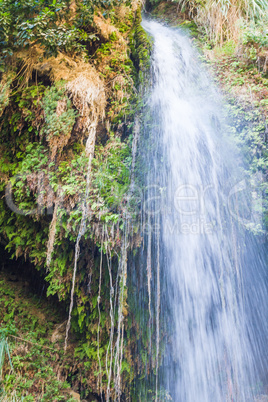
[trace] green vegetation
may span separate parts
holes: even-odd
[[[0,333],[1,371],[3,381],[0,385],[1,400],[11,400],[12,396],[16,400],[30,401],[40,397],[44,402],[56,397],[60,400],[72,401],[72,396],[68,397],[70,386],[64,379],[71,368],[70,356],[63,356],[61,345],[62,341],[58,340],[56,344],[50,340],[51,336],[56,339],[56,329],[60,324],[61,317],[59,311],[50,303],[30,292],[29,283],[21,282],[7,272],[1,272],[0,278],[1,294],[1,303],[0,318],[1,322]],[[57,379],[57,366],[61,373],[62,380]]]
[[[45,322],[22,317],[27,306],[20,302],[23,292],[7,308],[6,299],[13,299],[13,290],[10,294],[4,279],[0,284],[4,299],[0,313],[4,316],[1,329],[5,331],[8,323],[21,318],[21,326],[16,329],[16,336],[23,339],[28,348],[21,350],[12,337],[1,338],[2,352],[9,350],[14,371],[10,372],[8,361],[4,359],[2,390],[4,397],[16,400],[69,400],[65,391],[70,386],[83,397],[113,391],[114,380],[110,377],[106,359],[115,365],[115,344],[117,332],[110,338],[111,318],[116,329],[118,318],[117,310],[111,311],[110,302],[115,306],[122,294],[124,316],[128,315],[126,300],[127,291],[118,271],[131,171],[134,116],[140,104],[137,94],[138,79],[148,67],[150,44],[140,27],[141,15],[135,1],[53,1],[15,2],[2,0],[0,15],[0,115],[1,119],[0,146],[0,242],[13,259],[23,258],[33,264],[47,283],[46,294],[49,299],[55,296],[64,312],[62,321],[66,321],[69,305],[77,238],[81,236],[79,248],[71,331],[65,356],[63,351],[64,333],[58,347],[50,344],[51,318],[47,317]],[[124,380],[121,392],[128,392],[133,380],[133,364],[130,352],[126,353],[121,370]],[[59,381],[59,365],[66,375]],[[133,324],[130,320],[124,327],[128,331]],[[57,352],[58,357],[51,356],[50,347]],[[136,54],[133,40],[141,50]],[[68,360],[74,354],[76,359]]]
[[[1,0],[0,5],[0,36],[1,62],[4,64],[16,52],[36,44],[44,47],[47,55],[57,55],[58,51],[62,51],[74,53],[79,53],[86,50],[86,43],[88,42],[99,40],[99,38],[95,33],[91,33],[89,28],[92,26],[95,11],[104,8],[108,13],[112,6],[124,3],[123,1],[105,0],[73,2],[69,0],[65,1],[59,0],[55,0],[51,2],[45,0],[23,1]]]

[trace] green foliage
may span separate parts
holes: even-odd
[[[38,176],[30,176],[34,173],[41,172],[44,168],[48,160],[48,156],[47,151],[43,146],[36,143],[32,143],[27,146],[25,151],[24,158],[18,165],[14,175],[11,179],[10,182],[13,187],[13,194],[15,197],[17,207],[21,210],[26,212],[31,210],[36,207],[35,201],[38,194],[32,196],[37,188],[38,184]],[[33,177],[31,183],[29,186],[29,176]]]
[[[36,400],[38,394],[42,401],[48,401],[57,398],[56,400],[71,400],[64,392],[70,387],[66,382],[57,380],[55,369],[59,361],[64,365],[62,352],[55,347],[54,350],[48,348],[48,345],[52,346],[49,339],[53,328],[53,322],[58,322],[60,318],[55,308],[29,292],[29,289],[23,289],[22,284],[9,282],[4,274],[1,274],[0,281],[0,319],[2,323],[0,330],[0,355],[3,371],[2,392],[1,397],[4,396],[10,400],[19,401]],[[3,351],[7,353],[7,358],[3,362]],[[16,399],[14,395],[14,389],[16,392]]]
[[[54,86],[46,89],[43,100],[43,104],[45,115],[45,125],[42,129],[40,134],[45,133],[47,141],[49,142],[53,155],[55,152],[55,148],[61,150],[67,143],[71,134],[72,129],[74,125],[76,119],[77,113],[73,108],[70,100],[65,94],[65,90],[64,83],[60,82]],[[57,139],[53,138],[55,136],[60,138]]]
[[[19,109],[20,109],[23,116],[27,122],[34,123],[38,109],[43,105],[41,101],[44,95],[45,86],[41,84],[37,85],[28,86],[17,92],[15,96],[15,101],[18,105]],[[32,126],[28,126],[28,131],[32,132]]]
[[[267,125],[268,105],[266,101],[267,93],[267,80],[259,70],[256,61],[256,51],[253,55],[252,59],[249,59],[247,52],[248,47],[243,48],[243,55],[237,54],[230,56],[222,54],[212,62],[219,81],[225,93],[227,102],[228,100],[226,121],[230,121],[229,129],[233,138],[244,155],[245,163],[243,174],[251,184],[252,188],[258,195],[257,199],[253,203],[253,213],[257,216],[259,221],[263,218],[263,228],[254,224],[249,224],[247,228],[257,234],[262,234],[267,229],[268,221],[268,205],[267,201],[268,187],[267,179],[268,165],[267,130]],[[253,48],[257,47],[257,43],[255,43]]]
[[[19,1],[15,2],[11,0],[1,0],[0,5],[0,46],[3,57],[2,62],[4,61],[5,57],[13,54],[13,52],[34,43],[39,44],[44,47],[48,55],[56,55],[58,50],[71,51],[69,50],[80,51],[84,49],[79,41],[84,40],[88,36],[83,30],[73,26],[68,23],[69,13],[69,1],[55,0],[51,3],[44,0],[25,1],[21,2]]]
[[[35,390],[37,386],[40,392],[42,392],[42,401],[48,401],[57,397],[57,401],[71,400],[71,398],[66,398],[64,391],[70,387],[66,382],[63,382],[57,380],[55,373],[49,362],[51,351],[47,353],[42,347],[42,345],[31,345],[28,352],[26,352],[23,356],[17,355],[13,356],[14,373],[5,375],[5,391],[7,394],[12,393],[12,390],[16,389],[17,395],[27,400],[36,400],[36,394]],[[33,379],[27,373],[28,371],[34,373]],[[23,375],[19,374],[22,370],[25,374]]]
[[[91,32],[87,32],[88,24],[92,25],[95,8],[98,7],[108,8],[114,5],[118,5],[118,1],[100,0],[91,1],[87,0],[79,2],[75,17],[72,13],[70,0],[54,0],[50,2],[46,0],[28,0],[24,1],[0,0],[0,48],[2,55],[0,60],[3,65],[5,58],[12,56],[14,52],[33,44],[38,44],[44,48],[47,56],[56,55],[59,50],[72,53],[86,51],[85,41],[93,41],[98,39],[96,35]]]
[[[127,144],[123,143],[117,138],[112,138],[107,143],[106,148],[99,146],[96,151],[96,158],[93,163],[95,173],[93,181],[94,186],[98,189],[99,194],[104,202],[103,206],[111,212],[119,212],[121,206],[122,209],[122,203],[127,192],[130,181],[131,155],[131,151]],[[107,223],[108,216],[114,221],[117,222],[118,216],[112,214],[104,216],[103,217]],[[90,206],[94,211],[99,207],[95,203]]]
[[[215,56],[220,57],[225,56],[229,57],[234,55],[237,47],[237,45],[234,40],[228,40],[230,41],[226,41],[222,46],[217,46],[213,49],[214,51]]]
[[[262,22],[257,24],[252,23],[248,25],[244,25],[243,43],[246,44],[258,44],[261,48],[263,47],[267,47],[268,45],[268,30],[267,25]]]

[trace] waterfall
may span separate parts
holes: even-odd
[[[261,237],[254,237],[246,228],[251,225],[261,225],[261,216],[254,212],[252,189],[243,178],[244,167],[243,156],[236,147],[227,131],[227,123],[221,96],[201,62],[188,37],[178,29],[169,28],[157,22],[145,19],[143,25],[154,41],[151,75],[152,84],[147,98],[137,160],[138,182],[142,183],[144,196],[141,223],[142,227],[143,247],[129,265],[131,280],[137,289],[134,303],[139,314],[141,334],[137,342],[136,354],[143,357],[139,366],[141,376],[134,400],[148,400],[190,402],[252,401],[264,392],[267,363],[267,267]]]

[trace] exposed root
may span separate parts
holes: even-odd
[[[97,125],[99,118],[103,118],[105,109],[106,102],[104,88],[100,79],[97,73],[89,64],[81,63],[83,65],[76,65],[73,71],[70,69],[67,71],[59,71],[54,69],[54,78],[61,79],[68,73],[68,81],[66,85],[66,90],[74,105],[79,112],[79,119],[83,130],[87,135],[86,150],[86,154],[88,158],[88,163],[85,198],[82,207],[82,218],[76,242],[75,251],[75,258],[71,294],[71,298],[68,321],[66,329],[65,350],[67,349],[68,334],[70,327],[73,304],[75,282],[80,249],[80,241],[86,230],[86,224],[88,217],[88,209],[87,202],[90,190],[91,174],[91,166],[94,155],[96,132]]]
[[[122,247],[121,252],[121,257],[119,263],[120,283],[119,290],[118,311],[118,315],[117,338],[115,348],[115,356],[114,369],[115,373],[114,377],[115,387],[114,385],[115,390],[116,400],[120,401],[121,391],[121,373],[123,357],[124,335],[124,310],[126,302],[126,290],[127,268],[127,253],[128,245],[127,241],[128,227],[127,220],[125,223],[124,238]]]
[[[68,336],[70,328],[71,323],[71,319],[74,301],[74,293],[76,277],[77,269],[77,265],[79,257],[80,251],[80,242],[81,238],[84,233],[83,225],[81,224],[76,242],[75,249],[75,260],[73,274],[72,283],[71,296],[71,300],[69,310],[69,314],[67,323],[66,328],[66,332],[64,349],[66,352],[68,341]],[[82,220],[83,222],[83,217]]]
[[[70,329],[72,312],[74,300],[74,293],[76,277],[77,269],[77,264],[79,259],[80,249],[80,243],[81,239],[85,233],[88,216],[88,211],[87,202],[89,194],[90,189],[91,173],[91,166],[92,158],[93,157],[89,156],[88,163],[88,167],[86,184],[86,188],[85,197],[82,206],[82,217],[80,226],[76,242],[75,249],[75,258],[73,274],[71,294],[71,298],[69,310],[69,315],[67,324],[66,329],[66,333],[64,350],[66,351],[67,347],[68,339],[68,334]],[[95,139],[95,134],[94,137]]]

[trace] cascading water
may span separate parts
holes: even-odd
[[[154,50],[152,58],[152,86],[147,105],[143,136],[140,141],[138,166],[145,166],[146,172],[142,178],[146,194],[143,204],[143,230],[144,246],[137,261],[131,264],[132,278],[140,290],[136,309],[145,309],[140,325],[142,333],[137,352],[143,354],[141,343],[145,344],[148,336],[148,361],[143,364],[155,367],[156,380],[150,381],[146,367],[142,393],[137,390],[136,399],[141,400],[172,400],[180,402],[253,401],[257,394],[263,392],[261,385],[267,372],[267,312],[267,271],[262,248],[257,245],[257,240],[244,228],[250,224],[256,225],[261,218],[255,214],[250,190],[244,192],[242,158],[224,134],[225,126],[220,97],[202,66],[189,38],[179,31],[166,27],[155,21],[145,20],[142,25],[154,39]],[[145,282],[144,271],[148,277]]]

